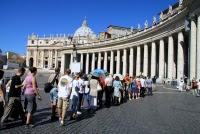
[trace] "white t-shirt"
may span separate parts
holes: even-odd
[[[61,77],[58,84],[58,97],[68,97],[70,93],[69,90],[71,87],[72,89],[72,78],[70,76],[66,75],[65,75]]]
[[[89,86],[89,81],[84,81],[85,90],[84,88],[85,92],[85,93],[89,93],[90,90],[88,86]]]
[[[106,77],[105,82],[107,87],[108,86],[112,86],[113,84],[113,78],[111,77]]]
[[[76,91],[76,87],[79,88],[80,91],[80,89],[79,80],[73,80],[72,83],[72,89],[70,97],[71,100],[73,97],[73,96],[77,96],[78,98],[78,92]]]
[[[141,84],[141,87],[146,87],[146,83],[145,79],[141,78],[140,80]]]
[[[77,81],[80,83],[78,83],[80,88],[79,93],[84,93],[84,87],[83,89],[84,83],[84,82],[81,78]]]

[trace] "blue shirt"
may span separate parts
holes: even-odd
[[[50,94],[50,101],[53,102],[53,101],[58,99],[58,89],[55,87],[51,89]]]

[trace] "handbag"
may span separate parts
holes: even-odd
[[[49,93],[53,87],[53,85],[58,75],[58,73],[54,76],[54,80],[53,78],[52,82],[48,82],[44,84],[44,89],[45,93]]]

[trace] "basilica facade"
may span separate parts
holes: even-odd
[[[86,20],[84,20],[81,27],[76,30],[73,36],[60,35],[39,37],[35,33],[28,37],[26,61],[28,66],[35,66],[39,68],[46,68],[51,69],[57,67],[61,67],[61,71],[63,72],[65,68],[69,68],[72,62],[81,62],[81,70],[87,74],[96,68],[100,68],[106,70],[112,74],[119,73],[124,75],[128,73],[129,75],[134,76],[143,75],[152,77],[157,76],[162,79],[179,79],[185,76],[189,77],[190,79],[195,78],[200,79],[200,1],[196,0],[180,0],[179,2],[169,6],[166,10],[159,12],[159,19],[153,18],[153,22],[150,24],[146,21],[143,29],[139,24],[137,29],[109,25],[108,31],[100,33],[98,36],[94,33],[88,25]]]

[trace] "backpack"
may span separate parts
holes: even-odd
[[[136,86],[136,81],[134,79],[131,83],[130,89],[131,88],[132,89],[136,89],[137,85]]]

